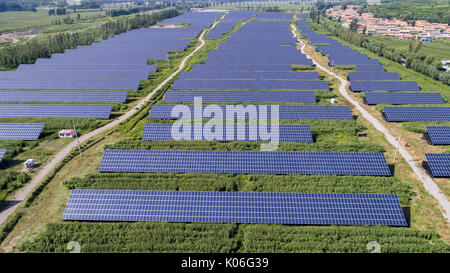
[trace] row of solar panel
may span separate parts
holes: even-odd
[[[0,140],[36,140],[38,139],[45,124],[43,123],[0,123]]]
[[[201,130],[199,136],[195,135],[195,125],[189,123],[183,124],[160,123],[156,124],[145,124],[142,140],[150,141],[165,140],[202,140],[227,142],[232,141],[258,141],[262,142],[266,141],[293,142],[313,142],[311,131],[309,125],[282,125],[274,126],[268,125],[264,127],[260,125],[247,125],[243,124],[239,126],[235,124],[229,126],[225,124],[221,125],[217,124],[212,127],[211,131]]]
[[[368,105],[385,104],[397,105],[408,104],[446,104],[440,93],[426,93],[424,92],[412,93],[406,92],[408,93],[398,92],[393,93],[385,92],[369,92],[364,94],[365,96],[364,100]]]
[[[215,72],[211,71],[197,72],[192,72],[182,71],[179,75],[179,80],[210,80],[215,79],[222,80],[226,79],[233,80],[274,80],[278,79],[289,80],[319,80],[318,72],[254,72],[232,71],[219,71]]]
[[[234,81],[226,80],[175,80],[173,86],[174,90],[245,90],[325,90],[329,90],[328,81],[312,81],[306,80],[302,81],[294,80],[284,80],[280,81],[272,80],[232,80]]]
[[[32,104],[0,104],[0,117],[26,117],[35,118],[58,117],[80,117],[100,119],[109,119],[110,114],[112,109],[112,105],[67,105],[63,104],[53,105],[48,104],[44,105]]]
[[[426,126],[427,132],[432,144],[437,145],[450,145],[450,126]]]
[[[450,121],[450,107],[384,107],[383,109],[386,120],[392,122],[420,121]]]
[[[148,172],[181,173],[237,173],[260,174],[299,174],[310,175],[314,174],[331,175],[359,175],[382,176],[392,176],[383,153],[331,153],[309,152],[247,152],[225,151],[191,151],[169,150],[105,150],[99,172],[131,172],[144,173]]]
[[[427,159],[428,166],[429,166],[433,176],[436,177],[450,177],[450,153],[444,154],[434,154],[426,153],[425,155]]]
[[[169,102],[173,103],[178,102],[194,102],[195,98],[200,98],[202,102],[211,103],[316,103],[315,93],[306,91],[302,92],[295,92],[291,91],[287,92],[279,91],[199,91],[195,91],[167,91],[165,97],[165,102]]]
[[[205,111],[208,106],[203,106],[200,110],[203,114],[205,119],[216,117],[218,110],[222,114],[224,119],[259,119],[258,114],[263,116],[263,113],[267,113],[267,119],[273,119],[277,114],[279,119],[323,120],[354,120],[349,106],[268,106],[264,105],[256,106],[250,106],[246,108],[242,106],[226,105],[216,105],[218,106],[210,107]],[[151,107],[149,118],[152,119],[192,119],[197,111],[193,105],[176,105],[156,104]]]
[[[40,90],[32,91],[21,91],[17,90],[11,91],[0,91],[0,102],[109,102],[124,103],[126,100],[129,91],[44,91]]]
[[[178,191],[92,190],[77,189],[72,191],[63,215],[63,220],[106,221],[150,221],[248,223],[288,224],[307,225],[371,225],[408,226],[397,196],[390,194],[360,194],[320,193],[274,193],[252,192],[200,192]]]

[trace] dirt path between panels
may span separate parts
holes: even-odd
[[[402,156],[412,169],[414,173],[420,180],[427,192],[428,192],[437,200],[443,211],[443,216],[450,222],[450,203],[445,195],[429,175],[416,164],[409,152],[400,145],[398,145],[398,141],[392,135],[387,128],[382,125],[378,120],[367,111],[356,101],[348,94],[346,87],[348,85],[348,81],[314,61],[315,60],[305,53],[304,49],[306,45],[302,42],[298,36],[294,25],[290,25],[293,33],[301,44],[301,49],[302,53],[311,58],[316,67],[338,79],[340,83],[339,91],[345,99],[349,101],[361,114],[361,116],[373,125],[376,129],[382,133],[386,139],[394,148],[398,148],[398,153]]]
[[[71,151],[78,146],[76,139],[69,144],[62,150],[46,165],[41,169],[37,175],[14,196],[13,200],[8,201],[9,205],[4,208],[0,213],[0,225],[4,223],[10,215],[12,215],[19,206],[26,198],[41,182]],[[135,106],[130,110],[111,122],[103,126],[80,137],[79,140],[80,144],[118,125],[135,114],[150,100],[152,96],[179,73],[184,67],[188,59],[204,46],[205,42],[203,38],[208,29],[202,31],[198,39],[200,43],[189,55],[184,58],[178,67],[178,69],[168,77],[155,88],[143,99]],[[215,27],[216,25],[223,17],[222,17],[212,25],[210,29]]]

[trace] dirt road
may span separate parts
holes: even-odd
[[[73,141],[65,147],[46,165],[44,166],[34,178],[15,195],[14,200],[8,202],[9,205],[0,212],[0,225],[4,223],[7,219],[19,206],[25,199],[40,183],[63,159],[68,156],[71,151],[77,147],[77,141]],[[110,123],[91,132],[80,137],[79,140],[80,144],[118,125],[139,111],[136,108],[140,109],[150,100],[152,96],[179,73],[184,67],[188,59],[204,46],[205,42],[203,38],[207,30],[204,30],[200,35],[198,39],[200,44],[197,48],[182,60],[177,70],[168,77],[154,89],[134,107],[130,110]],[[216,24],[224,17],[222,17],[212,25],[211,28],[215,28]]]
[[[381,124],[378,120],[367,111],[356,101],[348,94],[347,89],[348,81],[314,61],[311,57],[306,54],[304,50],[305,45],[296,34],[295,26],[291,25],[292,33],[296,35],[298,40],[301,44],[301,51],[307,56],[312,59],[313,63],[320,69],[336,78],[340,81],[340,85],[339,90],[343,97],[347,100],[361,113],[362,117],[372,124],[376,129],[382,133],[390,144],[395,148],[399,148],[398,152],[410,166],[415,174],[420,180],[427,191],[436,199],[443,210],[443,214],[447,221],[450,221],[450,203],[444,194],[430,176],[420,167],[416,164],[409,152],[400,145],[398,145],[398,141],[391,134],[388,129]]]

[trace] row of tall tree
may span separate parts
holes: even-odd
[[[336,22],[324,16],[317,9],[311,12],[311,16],[314,22],[319,23],[334,35],[342,39],[347,42],[360,47],[365,48],[378,55],[399,63],[404,63],[406,67],[414,70],[446,84],[450,85],[450,73],[438,70],[441,63],[439,59],[431,56],[424,56],[418,53],[421,46],[421,42],[417,40],[411,40],[409,49],[399,49],[387,45],[373,37],[358,33],[355,27],[345,28],[338,22]]]

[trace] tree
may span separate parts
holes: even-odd
[[[341,7],[341,10],[346,10],[347,8],[347,4],[343,4]]]
[[[350,31],[355,32],[357,31],[358,27],[358,20],[359,19],[355,18],[351,21],[350,27]]]
[[[365,26],[364,24],[363,33],[364,34],[366,34],[367,30],[366,24]]]
[[[413,53],[417,53],[420,50],[422,46],[422,42],[418,39],[413,39],[410,41],[409,48],[409,52],[415,54]]]

